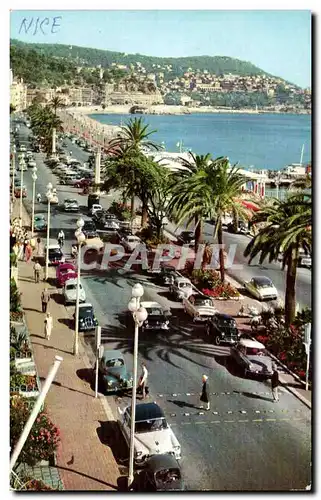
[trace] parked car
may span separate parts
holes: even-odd
[[[98,219],[97,223],[96,223],[98,228],[105,231],[117,232],[120,228],[118,223],[114,220],[107,218],[104,215]]]
[[[159,285],[166,286],[171,285],[175,282],[174,281],[177,276],[176,270],[174,266],[164,264],[160,266],[159,272],[156,276],[155,280]]]
[[[34,230],[38,232],[46,231],[47,229],[47,222],[46,215],[42,214],[36,214],[34,218]]]
[[[94,310],[92,304],[88,303],[79,304],[78,331],[88,331],[93,330],[98,326],[98,322],[94,314]],[[74,312],[73,317],[75,323],[76,316],[76,312]]]
[[[140,238],[134,235],[129,235],[122,238],[120,243],[124,246],[124,249],[128,252],[133,252],[136,247],[141,244],[141,242]]]
[[[228,232],[236,234],[249,234],[250,232],[248,225],[249,224],[242,220],[239,220],[238,223],[237,228],[234,222],[230,222],[227,226],[227,228]]]
[[[206,329],[206,334],[213,338],[216,345],[223,343],[235,344],[240,338],[240,334],[237,328],[236,322],[234,318],[227,314],[217,312],[217,313],[207,320]]]
[[[102,206],[99,204],[93,204],[89,211],[89,212],[92,216],[96,214],[95,213],[102,210]]]
[[[78,212],[79,210],[79,205],[76,199],[65,199],[63,206],[65,212]]]
[[[95,194],[89,194],[88,197],[88,202],[87,207],[88,205],[88,210],[90,211],[93,205],[96,204],[96,205],[99,204],[100,199],[99,195]]]
[[[15,192],[14,190],[15,196],[16,198],[20,198],[22,195],[22,198],[26,198],[27,196],[27,191],[25,187],[24,186],[21,191],[21,188],[22,187],[15,188]]]
[[[164,310],[160,304],[156,302],[146,301],[141,302],[141,306],[147,310],[148,316],[141,327],[142,332],[146,330],[169,330],[169,318],[170,312]]]
[[[98,234],[95,223],[93,221],[89,220],[88,220],[86,221],[85,221],[82,231],[84,234],[86,238],[94,238],[98,237]]]
[[[169,491],[183,491],[184,487],[179,464],[175,457],[169,454],[159,454],[151,457],[147,460],[143,469],[135,475],[133,484],[131,488],[134,492],[146,492]]]
[[[278,298],[278,292],[276,288],[273,284],[270,278],[258,276],[259,277],[253,277],[251,280],[244,283],[244,288],[252,295],[259,300],[273,300]]]
[[[153,455],[166,454],[168,453],[174,456],[177,460],[181,459],[181,447],[178,440],[170,426],[167,422],[163,411],[157,403],[143,403],[136,405],[135,429],[134,442],[134,460],[136,465],[140,465],[145,464],[148,459]],[[119,417],[119,421],[120,428],[127,443],[129,446],[130,440],[131,414],[131,407],[129,406],[123,411],[118,407]]]
[[[312,259],[310,254],[303,249],[300,249],[299,251],[298,266],[301,267],[306,267],[310,269],[311,269],[312,265]]]
[[[36,167],[36,161],[33,159],[29,159],[27,163],[28,164],[28,168],[31,168]]]
[[[56,275],[57,283],[60,287],[64,286],[65,282],[70,279],[75,279],[77,278],[77,274],[75,266],[71,263],[63,263],[58,266],[56,270]]]
[[[272,358],[267,353],[263,344],[255,340],[241,338],[231,349],[231,355],[233,359],[239,366],[244,376],[247,376],[248,374],[264,376],[266,378],[270,378],[273,372],[272,365]]]
[[[173,283],[170,286],[170,292],[174,297],[177,300],[184,300],[182,299],[187,298],[194,293],[191,281],[188,278],[176,276]]]
[[[116,392],[130,390],[133,386],[133,379],[132,374],[128,371],[123,354],[118,350],[112,350],[105,348],[103,355],[99,363],[99,378],[103,385],[106,392]]]
[[[194,231],[182,231],[179,235],[177,239],[182,244],[195,245],[195,236]]]
[[[198,321],[202,322],[207,321],[208,318],[216,314],[218,311],[214,306],[211,298],[201,294],[196,294],[192,293],[188,298],[186,297],[183,298],[183,303],[184,311],[192,317],[194,322]]]
[[[57,244],[50,244],[48,248],[48,256],[49,264],[53,265],[57,265],[56,266],[65,262],[65,257],[59,245]],[[45,256],[46,254],[46,249],[47,247],[45,245],[44,254]]]
[[[73,278],[66,281],[65,282],[64,286],[63,293],[65,304],[65,305],[72,304],[76,303],[77,289],[77,279]],[[81,283],[80,281],[79,286],[79,302],[85,302],[86,300],[86,295]]]

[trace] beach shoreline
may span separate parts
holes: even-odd
[[[178,115],[201,114],[256,114],[287,114],[285,115],[294,114],[311,114],[306,112],[296,113],[287,113],[280,111],[261,110],[257,111],[254,109],[232,109],[214,108],[210,106],[196,107],[188,107],[169,105],[155,105],[148,108],[148,112],[142,114],[147,115]],[[103,109],[99,106],[94,106],[66,108],[70,112],[80,115],[103,114],[112,114],[119,115],[130,114],[129,111],[132,106],[130,105],[113,105],[107,106]]]

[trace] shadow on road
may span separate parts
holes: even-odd
[[[52,299],[58,304],[64,304],[64,298],[62,294],[61,293],[53,292],[55,293],[51,293],[51,299]]]
[[[58,322],[67,326],[68,328],[72,329],[74,325],[74,321],[72,319],[66,318],[58,318]]]
[[[271,401],[273,400],[272,397],[270,398],[262,396],[248,392],[241,392],[242,395],[247,397],[249,398],[263,400],[272,402]]]
[[[167,401],[174,404],[180,408],[188,407],[189,408],[198,408],[198,406],[184,401],[173,400],[169,400],[169,398]]]

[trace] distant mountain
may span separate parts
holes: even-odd
[[[28,49],[32,49],[45,56],[49,56],[57,58],[62,58],[80,66],[82,65],[92,67],[100,65],[104,68],[108,68],[113,63],[129,66],[138,63],[145,67],[146,71],[155,73],[164,72],[164,68],[171,65],[171,71],[167,73],[172,77],[183,75],[189,68],[202,71],[206,70],[210,73],[219,75],[229,73],[244,76],[268,74],[261,69],[249,62],[225,56],[197,56],[173,58],[169,57],[156,57],[137,54],[130,54],[77,46],[72,45],[27,43],[12,38],[10,42],[12,46]]]

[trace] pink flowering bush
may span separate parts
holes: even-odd
[[[49,417],[45,412],[40,412],[33,426],[19,457],[19,462],[24,462],[29,465],[33,465],[42,460],[48,460],[57,449],[60,439],[60,431],[53,423]],[[10,400],[10,442],[11,450],[13,450],[19,438],[29,416],[30,412],[27,402],[24,398],[17,396]]]

